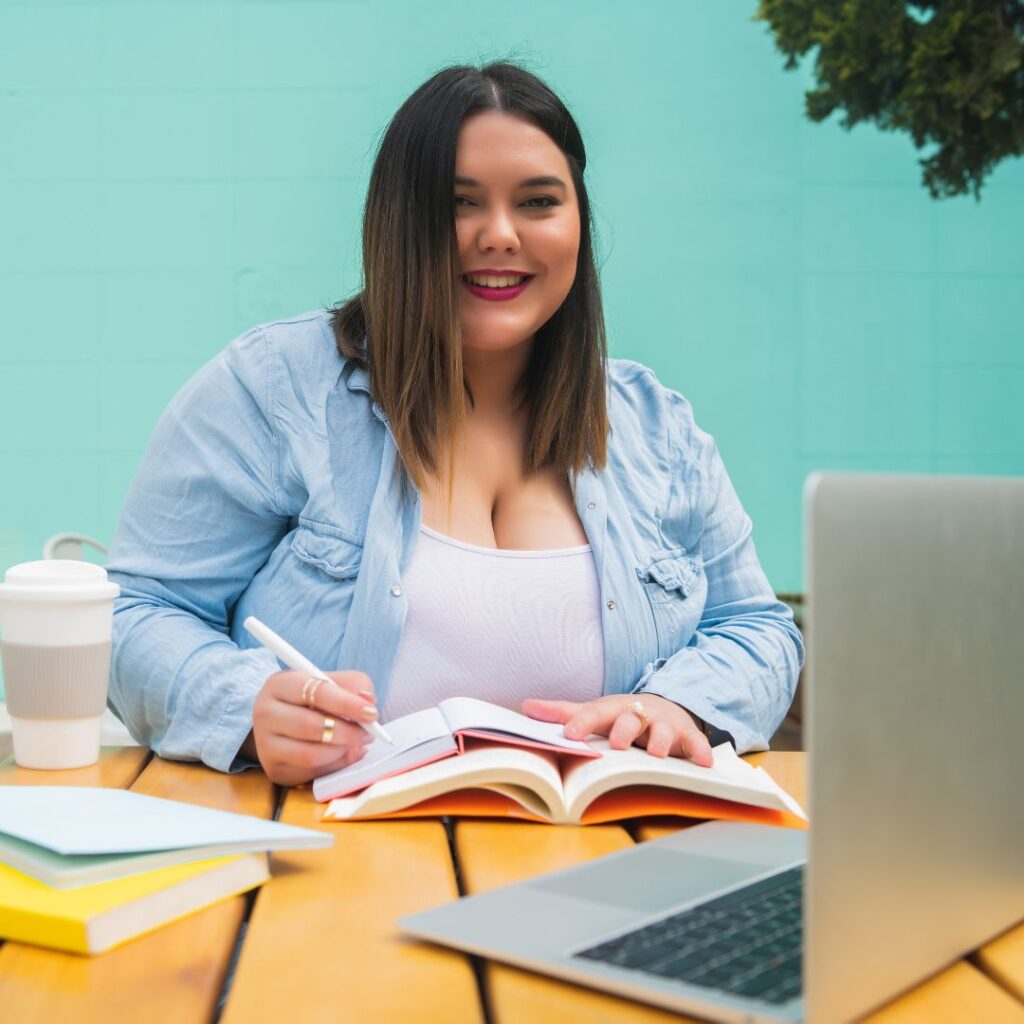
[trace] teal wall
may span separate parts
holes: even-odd
[[[750,20],[755,0],[521,0],[513,5],[403,0],[291,3],[0,2],[0,567],[37,556],[47,535],[72,528],[108,541],[142,449],[162,408],[187,377],[238,333],[255,323],[332,303],[357,288],[361,207],[377,137],[405,96],[442,65],[506,56],[525,60],[565,98],[587,140],[612,354],[644,361],[692,400],[700,424],[714,434],[754,525],[763,564],[778,590],[801,588],[800,489],[807,471],[820,467],[945,472],[1024,473],[1024,243],[1024,160],[1002,165],[981,198],[932,201],[922,187],[912,145],[902,137],[807,123],[802,114],[807,72],[785,72],[765,26]]]

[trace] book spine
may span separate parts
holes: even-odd
[[[79,953],[89,953],[87,932],[84,922],[78,920],[53,916],[18,908],[0,907],[0,937],[8,940]]]

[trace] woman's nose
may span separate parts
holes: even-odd
[[[509,211],[499,207],[487,215],[486,221],[479,231],[478,245],[481,250],[485,250],[493,248],[518,248],[519,244],[518,234]]]

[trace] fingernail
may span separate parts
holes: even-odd
[[[367,706],[360,709],[360,717],[366,721],[371,721],[377,718],[378,712],[376,706]]]
[[[368,689],[358,690],[358,694],[368,700],[373,700],[375,695],[373,691]]]

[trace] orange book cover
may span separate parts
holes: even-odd
[[[323,820],[363,820],[435,816],[493,817],[562,824],[596,824],[650,816],[673,816],[699,820],[722,819],[805,829],[807,820],[800,806],[765,772],[740,759],[728,743],[715,748],[713,767],[705,768],[679,758],[655,758],[641,749],[613,750],[604,739],[593,741],[602,757],[586,761],[561,759],[554,754],[483,743],[457,758],[441,760],[377,782],[358,793],[329,801]]]

